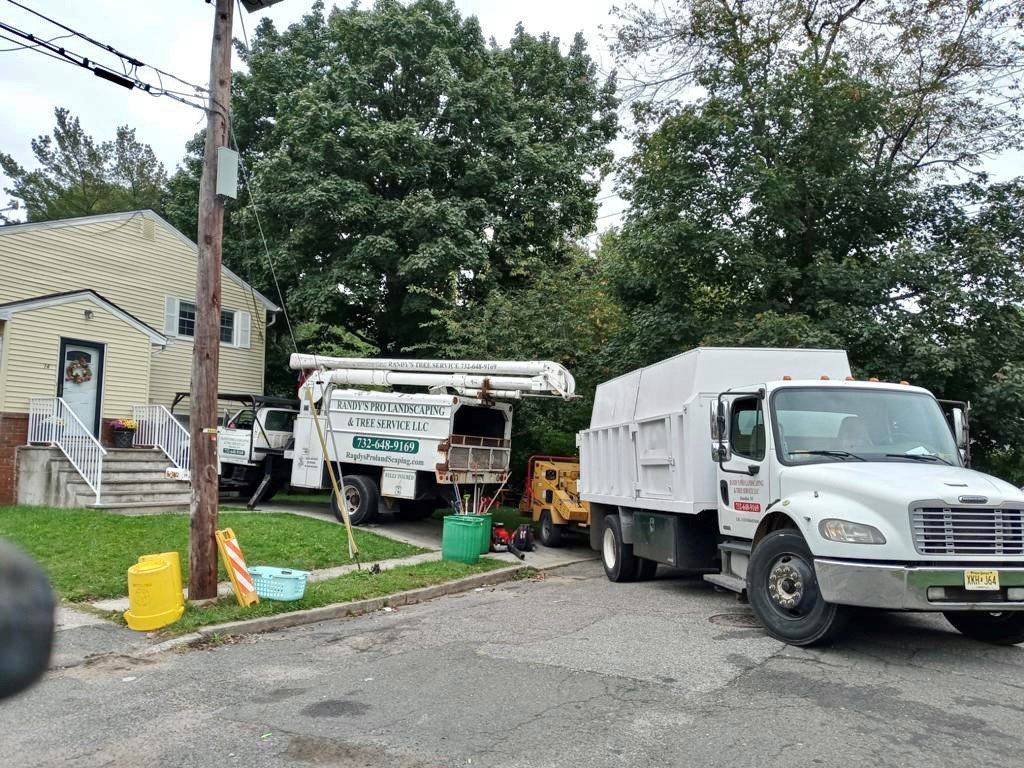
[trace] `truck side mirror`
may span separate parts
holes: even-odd
[[[731,450],[729,444],[729,424],[730,408],[729,403],[717,399],[710,404],[712,447],[712,459],[720,463],[731,460]]]
[[[964,411],[960,408],[955,408],[951,410],[953,430],[958,449],[966,449],[968,445],[969,439],[968,427]]]

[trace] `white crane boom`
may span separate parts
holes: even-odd
[[[565,367],[550,361],[500,361],[405,359],[341,358],[295,353],[290,358],[291,369],[318,371],[309,378],[318,380],[319,387],[329,384],[352,386],[394,386],[451,387],[470,396],[480,396],[483,389],[493,397],[516,397],[520,394],[537,396],[552,395],[568,399],[575,397],[575,380]]]

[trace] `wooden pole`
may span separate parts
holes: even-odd
[[[217,548],[215,538],[218,515],[217,408],[221,305],[221,267],[224,203],[216,194],[216,176],[218,148],[228,145],[231,72],[233,0],[216,0],[210,71],[210,98],[202,177],[200,186],[198,228],[198,268],[196,286],[196,308],[191,385],[191,468],[192,499],[191,504],[189,600],[214,598],[217,593]]]

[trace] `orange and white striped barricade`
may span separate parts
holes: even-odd
[[[239,544],[231,527],[214,532],[222,560],[229,577],[236,597],[240,605],[245,607],[260,602],[253,581],[246,564]]]

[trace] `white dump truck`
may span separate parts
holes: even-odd
[[[939,401],[927,390],[907,384],[852,380],[846,353],[839,350],[700,348],[630,373],[597,386],[590,428],[580,433],[580,496],[591,505],[590,545],[601,552],[607,578],[619,582],[652,577],[659,563],[704,574],[703,579],[745,595],[768,633],[787,643],[804,646],[828,642],[840,636],[852,606],[907,611],[940,611],[963,635],[1003,645],[1024,642],[1024,493],[1014,486],[966,467],[969,442],[966,404]]]
[[[368,523],[381,513],[399,512],[410,517],[426,515],[442,504],[461,505],[464,494],[478,502],[488,487],[502,486],[508,478],[511,443],[512,406],[508,402],[525,396],[574,397],[575,383],[570,373],[558,363],[539,361],[468,361],[341,358],[296,354],[290,360],[291,368],[307,372],[300,394],[300,410],[294,426],[294,445],[284,453],[291,462],[291,487],[329,490],[328,461],[344,479],[341,486],[352,524]],[[379,391],[383,387],[420,387],[427,392]],[[341,516],[332,498],[335,516]]]

